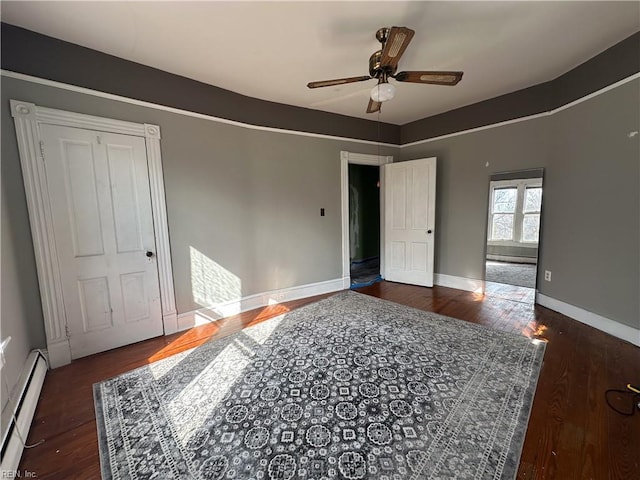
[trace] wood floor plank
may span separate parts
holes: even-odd
[[[633,416],[623,416],[607,408],[609,448],[608,457],[611,468],[608,478],[613,479],[621,479],[640,478],[640,424],[639,411]],[[637,384],[640,376],[640,353],[634,347],[630,348],[628,343],[613,339],[611,348],[607,349],[607,372],[609,376],[609,384],[607,388],[618,389],[625,389],[627,383]]]
[[[584,459],[580,472],[580,478],[607,478],[607,472],[602,468],[605,464],[606,452],[602,452],[598,447],[598,439],[604,437],[606,430],[606,411],[600,405],[603,399],[604,379],[604,369],[597,368],[605,363],[605,352],[610,343],[598,344],[586,335],[583,339],[584,349],[587,353],[587,359],[585,363],[586,375],[586,382],[583,386],[584,394],[585,408],[581,410],[584,415],[582,419],[583,431],[582,443],[580,446],[580,457]]]
[[[420,309],[524,335],[547,342],[546,352],[533,404],[517,477],[521,479],[640,479],[640,456],[636,447],[640,444],[640,412],[633,417],[622,417],[608,408],[603,398],[606,388],[624,388],[627,383],[639,383],[640,349],[548,309],[522,301],[528,295],[511,291],[485,295],[442,287],[427,288],[388,282],[380,282],[358,290],[363,293]],[[29,442],[46,439],[44,444],[24,452],[19,468],[34,472],[42,479],[99,479],[100,475],[92,384],[236,332],[246,327],[328,296],[323,295],[259,309],[168,336],[153,339],[77,360],[67,366],[48,372],[29,435]]]

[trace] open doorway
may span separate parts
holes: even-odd
[[[495,174],[490,177],[487,237],[486,242],[486,255],[485,294],[533,304],[535,300],[535,295],[537,276],[538,250],[543,188],[543,169],[528,170]]]
[[[375,283],[381,279],[380,244],[380,167],[371,165],[349,164],[348,169],[349,193],[349,261],[351,284],[351,289]]]
[[[379,215],[377,220],[379,227],[379,249],[378,253],[380,265],[378,273],[383,278],[386,266],[385,253],[385,232],[383,227],[385,223],[385,211],[383,207],[385,200],[385,165],[393,162],[393,156],[384,156],[340,151],[341,179],[341,219],[342,269],[343,289],[354,288],[351,279],[351,258],[350,219],[349,206],[350,202],[349,173],[349,166],[354,165],[374,166],[379,176],[379,186],[378,190],[379,200]]]

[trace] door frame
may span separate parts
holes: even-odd
[[[67,330],[67,324],[53,226],[43,155],[43,145],[40,139],[40,124],[48,124],[79,128],[141,137],[145,139],[150,188],[164,333],[168,335],[178,330],[168,228],[160,143],[160,129],[158,125],[136,123],[82,114],[39,106],[33,103],[11,99],[10,103],[12,116],[14,120],[33,242],[41,298],[49,360],[52,368],[71,363],[71,353]]]
[[[381,167],[386,164],[393,162],[393,156],[384,156],[356,153],[345,151],[340,151],[341,165],[341,215],[342,227],[341,231],[342,239],[342,267],[343,289],[349,289],[351,285],[350,270],[350,252],[349,229],[349,191],[348,164],[368,165]],[[384,175],[384,168],[380,168],[380,269],[383,273],[385,264],[384,219],[385,190]]]
[[[518,170],[501,171],[489,174],[488,181],[488,186],[487,205],[486,210],[487,216],[485,221],[482,278],[481,283],[482,294],[486,294],[486,288],[487,284],[486,275],[486,269],[488,245],[489,241],[488,238],[490,233],[489,228],[492,204],[492,183],[496,182],[513,180],[514,181],[521,180],[523,181],[535,179],[539,179],[543,190],[541,204],[539,228],[539,235],[537,247],[535,284],[533,288],[535,292],[534,300],[534,304],[537,304],[539,282],[538,281],[541,248],[542,244],[542,233],[545,198],[545,175],[546,171],[545,167],[535,167]]]

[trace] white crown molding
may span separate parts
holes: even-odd
[[[619,81],[602,88],[592,93],[561,106],[554,109],[549,112],[552,115],[579,104],[589,100],[598,96],[632,81],[640,78],[640,71],[639,73],[634,74]]]
[[[217,320],[255,309],[284,302],[343,290],[349,286],[343,287],[348,280],[340,278],[337,279],[281,289],[260,293],[217,304],[180,314],[177,319],[179,332],[193,327],[210,323]]]
[[[536,295],[536,302],[540,305],[560,313],[578,321],[616,337],[629,342],[640,347],[640,330],[623,324],[605,317],[537,292]]]
[[[549,111],[505,121],[465,130],[417,141],[405,144],[399,145],[399,149],[407,148],[452,137],[473,133],[485,130],[536,119],[557,114],[557,113],[591,99],[636,79],[640,78],[640,72],[578,99],[565,105]]]
[[[33,83],[97,97],[168,112],[219,123],[255,130],[331,140],[345,141],[369,145],[378,145],[398,148],[399,144],[386,143],[332,135],[321,134],[278,128],[261,126],[222,118],[211,115],[202,114],[186,110],[134,99],[118,95],[112,94],[77,86],[1,69],[0,75],[8,78],[12,78]]]
[[[40,124],[51,124],[145,137],[152,202],[152,213],[156,238],[156,247],[164,329],[166,334],[175,332],[177,328],[175,300],[168,232],[160,142],[160,129],[157,125],[139,124],[41,107],[29,102],[10,100],[11,110],[15,125],[35,254],[47,342],[52,368],[71,362],[69,341],[66,335],[66,318],[54,232],[44,163],[41,159],[39,128]]]
[[[602,94],[636,79],[640,78],[640,72],[555,109],[549,111],[470,129],[399,145],[358,139],[290,130],[271,127],[265,127],[198,113],[112,94],[28,75],[1,69],[0,75],[6,77],[89,95],[178,114],[250,129],[333,140],[347,141],[364,144],[394,147],[401,149],[456,136],[499,127],[552,115]]]

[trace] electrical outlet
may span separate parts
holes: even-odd
[[[544,276],[544,280],[548,282],[551,282],[551,271],[547,270],[545,270]]]

